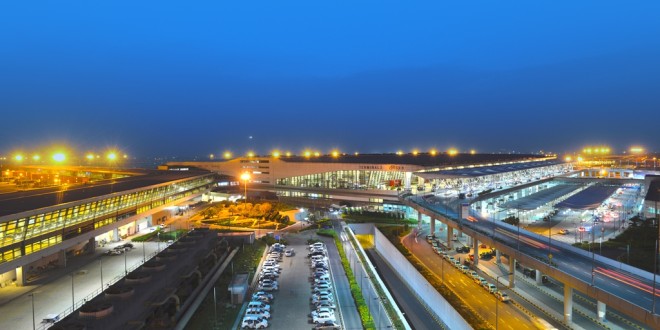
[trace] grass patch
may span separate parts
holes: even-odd
[[[186,233],[189,232],[186,230],[180,229],[178,230],[166,232],[161,232],[159,237],[161,242],[162,241],[175,240],[181,237]]]
[[[404,329],[404,323],[399,317],[394,307],[390,304],[388,304],[383,301],[383,305],[385,310],[389,317],[393,322],[393,327],[396,329]],[[374,282],[374,287],[379,297],[385,297],[386,295],[385,289],[375,283]],[[373,235],[358,235],[369,244],[373,246]],[[353,246],[356,251],[359,250],[357,246],[358,242],[354,240],[352,236],[348,235],[350,238],[350,242]],[[365,267],[366,272],[370,278],[375,278],[376,274],[373,273],[369,267]],[[367,262],[364,255],[357,253],[358,257],[364,266]],[[371,237],[371,239],[368,238]]]
[[[160,229],[158,226],[155,231],[139,236],[135,237],[130,241],[135,242],[144,242],[148,241],[157,236],[158,233],[162,231]]]
[[[401,242],[401,238],[409,233],[409,231],[403,231],[393,226],[379,228],[382,232],[408,260],[416,269],[449,303],[474,329],[491,329],[492,327],[472,309],[461,300],[454,292],[441,282],[441,280],[416,258]]]
[[[371,318],[369,310],[365,300],[362,294],[359,286],[356,281],[348,260],[344,252],[340,241],[336,232],[329,230],[327,233],[332,236],[340,256],[342,265],[346,273],[349,282],[350,290],[356,304],[364,329],[376,329],[373,319]]]

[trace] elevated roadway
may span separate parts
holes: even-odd
[[[654,283],[652,274],[632,267],[626,269],[612,266],[616,262],[590,254],[564,243],[553,241],[549,238],[532,233],[499,221],[487,221],[471,211],[467,219],[460,220],[456,211],[448,210],[443,206],[429,203],[419,196],[400,197],[401,202],[415,209],[420,213],[447,224],[449,236],[453,230],[458,230],[472,237],[474,243],[483,242],[516,260],[554,278],[564,284],[564,321],[571,325],[573,312],[572,290],[576,290],[585,295],[599,301],[599,313],[605,314],[605,305],[616,306],[617,310],[653,328],[660,328],[660,318],[653,309],[657,311],[656,300],[660,299],[660,290],[657,290],[658,282]],[[513,274],[513,263],[510,267]],[[475,248],[475,255],[479,254]]]

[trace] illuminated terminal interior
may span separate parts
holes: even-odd
[[[81,184],[61,185],[61,187],[12,192],[0,195],[0,273],[11,271],[23,272],[21,267],[37,260],[78,246],[87,244],[93,248],[95,239],[99,237],[110,240],[116,240],[125,235],[135,232],[152,224],[151,215],[173,203],[195,197],[208,190],[216,180],[212,173],[195,171],[184,172],[172,171],[145,171],[140,173],[134,172],[129,176],[126,172],[118,173],[116,178],[110,173],[92,175],[109,176],[113,179],[97,181],[87,181]],[[18,173],[18,169],[9,173]]]

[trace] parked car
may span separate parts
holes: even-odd
[[[333,330],[337,330],[341,329],[341,326],[335,321],[326,320],[325,322],[316,324],[314,329]]]
[[[316,317],[312,317],[312,322],[317,324],[320,323],[324,323],[327,321],[336,321],[336,319],[334,313],[322,312],[324,313],[319,313]]]
[[[495,296],[501,301],[503,302],[507,302],[511,300],[510,299],[508,295],[504,292],[500,291],[496,291],[498,292],[495,292]]]
[[[249,301],[247,308],[254,308],[263,309],[270,312],[270,305],[262,302],[255,301],[251,301],[250,303]]]
[[[247,316],[249,315],[259,317],[263,317],[267,319],[269,319],[271,318],[271,314],[267,311],[262,309],[252,308],[248,308],[245,315]]]
[[[287,257],[291,257],[295,255],[295,253],[294,249],[290,249],[285,251],[285,256]]]
[[[260,318],[250,315],[244,317],[241,324],[241,328],[246,329],[262,329],[268,327],[268,321],[264,318]]]
[[[489,293],[496,293],[498,291],[495,285],[490,283],[486,283],[482,285]]]

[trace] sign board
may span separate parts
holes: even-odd
[[[463,219],[467,219],[469,215],[469,203],[462,203],[461,205],[460,214],[460,218]]]

